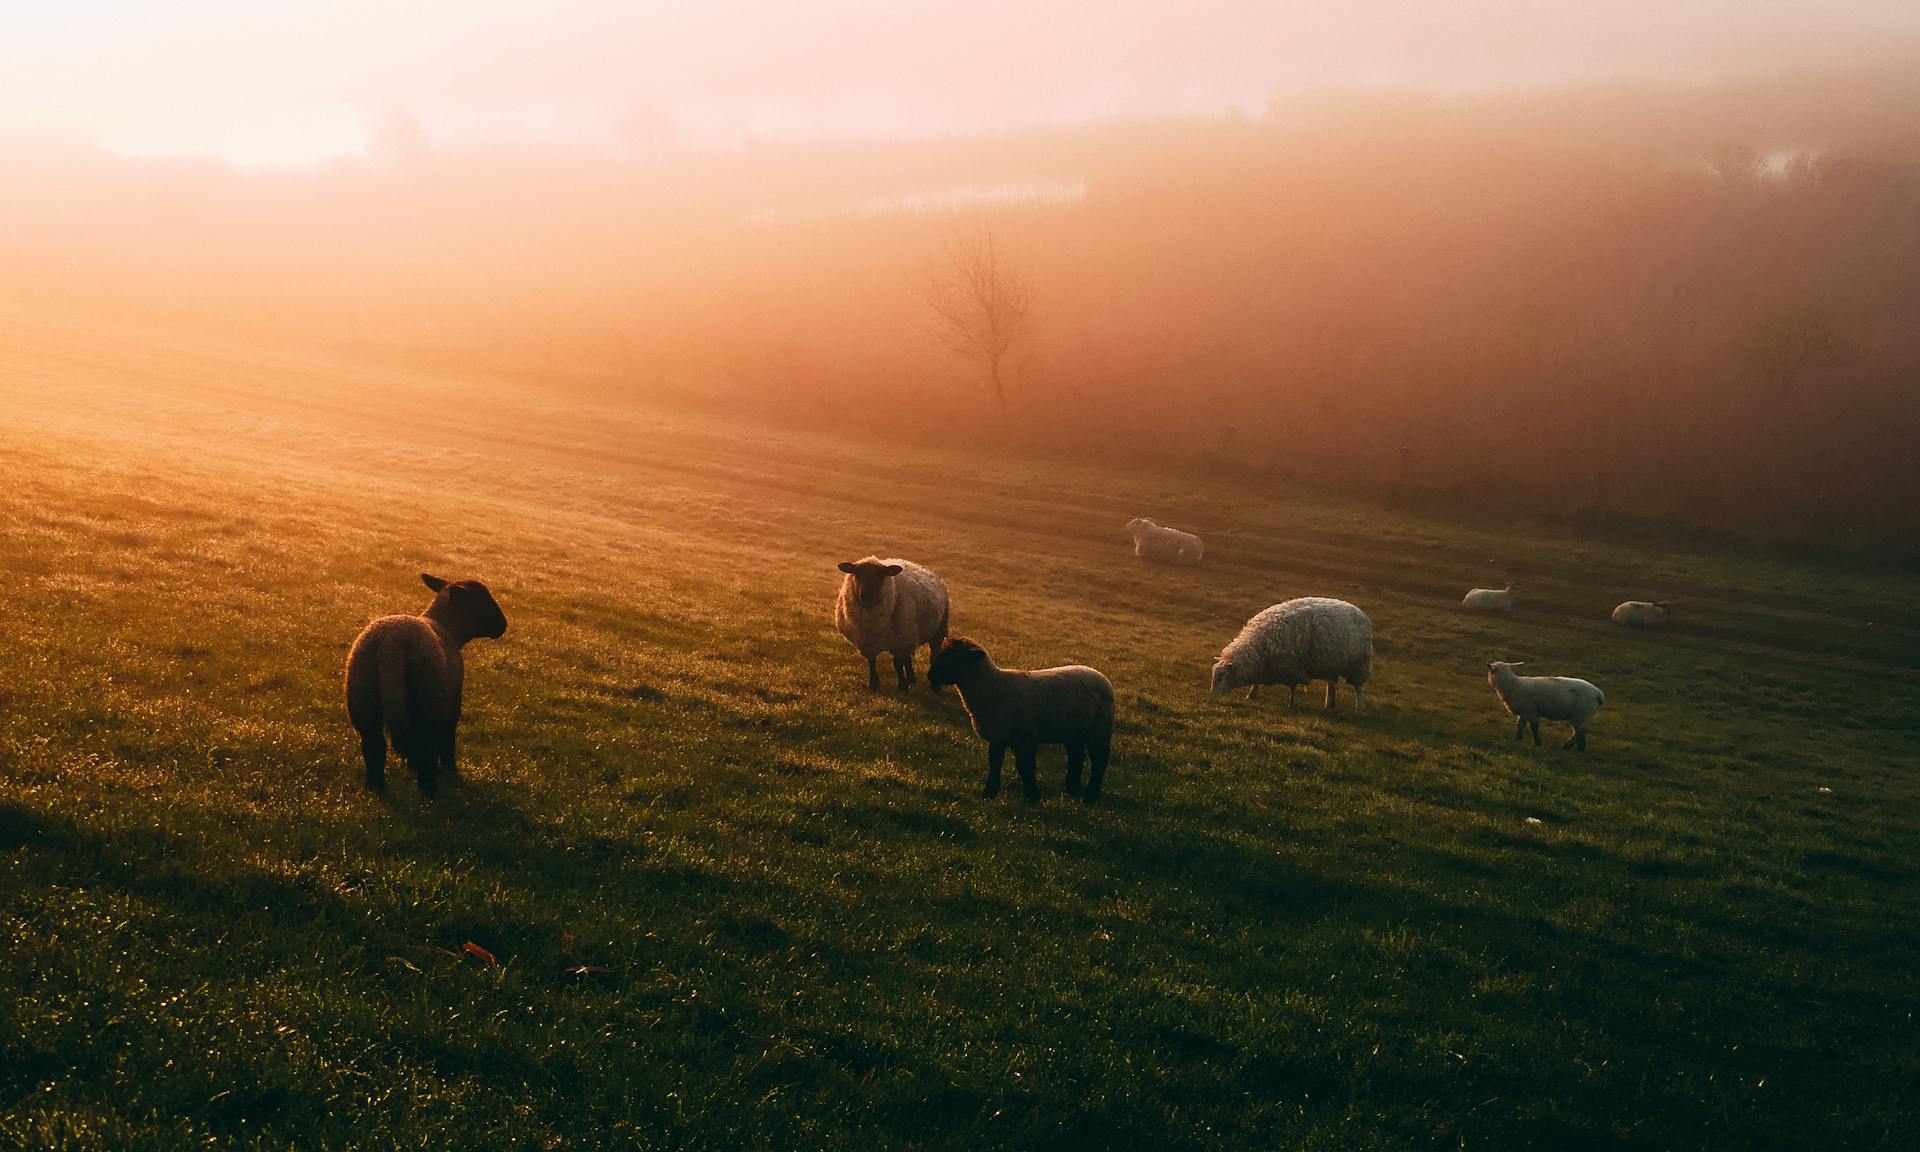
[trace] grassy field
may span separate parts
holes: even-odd
[[[1512,524],[1446,524],[1306,493],[1065,462],[835,441],[637,408],[562,402],[516,384],[0,314],[0,1147],[604,1147],[1907,1148],[1919,1141],[1920,589],[1910,577],[1621,547]],[[1114,680],[1121,714],[1105,801],[1092,811],[1061,797],[1058,750],[1042,756],[1042,803],[978,797],[986,760],[954,696],[869,694],[862,662],[830,626],[837,562],[874,551],[920,559],[953,588],[955,624],[1011,667],[1087,661]],[[430,806],[397,770],[383,799],[364,793],[338,682],[347,643],[370,616],[424,607],[420,570],[488,581],[512,622],[504,640],[470,647],[464,785]],[[1210,659],[1252,611],[1301,593],[1350,598],[1373,615],[1379,644],[1368,715],[1206,696]],[[1495,657],[1594,679],[1608,694],[1586,755],[1518,745],[1482,674]],[[1135,514],[1210,532],[1208,565],[1184,571],[1135,563],[1120,527]],[[1621,598],[1682,597],[1671,632],[1628,635],[1605,620]],[[1525,598],[1511,619],[1463,617],[1458,594],[1518,571]]]

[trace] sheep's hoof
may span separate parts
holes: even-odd
[[[982,789],[982,797],[990,799],[995,797],[999,794],[1000,788],[996,785],[988,785]]]
[[[1032,803],[1036,803],[1042,798],[1037,788],[1029,790],[1023,790],[1023,799],[1028,802]]]
[[[1091,806],[1095,805],[1098,801],[1100,797],[1100,793],[1096,790],[1087,790],[1082,794],[1081,798],[1084,805]]]
[[[1069,782],[1062,787],[1066,795],[1076,797],[1083,795],[1083,788],[1080,784],[1073,782]]]

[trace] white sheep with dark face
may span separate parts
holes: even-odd
[[[1253,616],[1214,663],[1211,693],[1217,697],[1250,685],[1249,699],[1255,699],[1261,684],[1284,684],[1289,687],[1291,704],[1299,686],[1315,679],[1327,681],[1326,708],[1334,708],[1337,680],[1345,679],[1355,688],[1356,708],[1364,711],[1364,686],[1372,671],[1372,624],[1364,612],[1351,603],[1326,597],[1302,597],[1274,605]]]
[[[892,654],[900,691],[906,692],[914,681],[913,652],[921,644],[929,646],[929,658],[948,633],[949,599],[946,587],[936,574],[907,560],[872,556],[837,565],[845,575],[835,605],[836,627],[868,660],[870,689],[880,689],[876,658],[883,652]]]

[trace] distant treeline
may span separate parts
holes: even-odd
[[[762,148],[614,161],[555,155],[434,155],[281,174],[16,150],[0,164],[0,297],[381,349],[387,355],[550,379],[555,386],[641,393],[779,420],[825,422],[902,436],[944,435],[1228,470],[1254,484],[1305,482],[1438,494],[1516,509],[1675,521],[1844,546],[1920,543],[1920,65],[1685,90],[1586,90],[1448,99],[1373,97],[1276,104],[1264,118],[1095,126],[1001,139]],[[932,342],[913,282],[939,263],[948,233],[985,228],[1032,283],[1034,330],[1012,353],[1004,411],[981,371]]]

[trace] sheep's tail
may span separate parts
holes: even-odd
[[[377,665],[378,688],[383,717],[395,751],[410,759],[415,749],[410,742],[413,736],[409,722],[406,665],[406,654],[394,645],[381,652]]]

